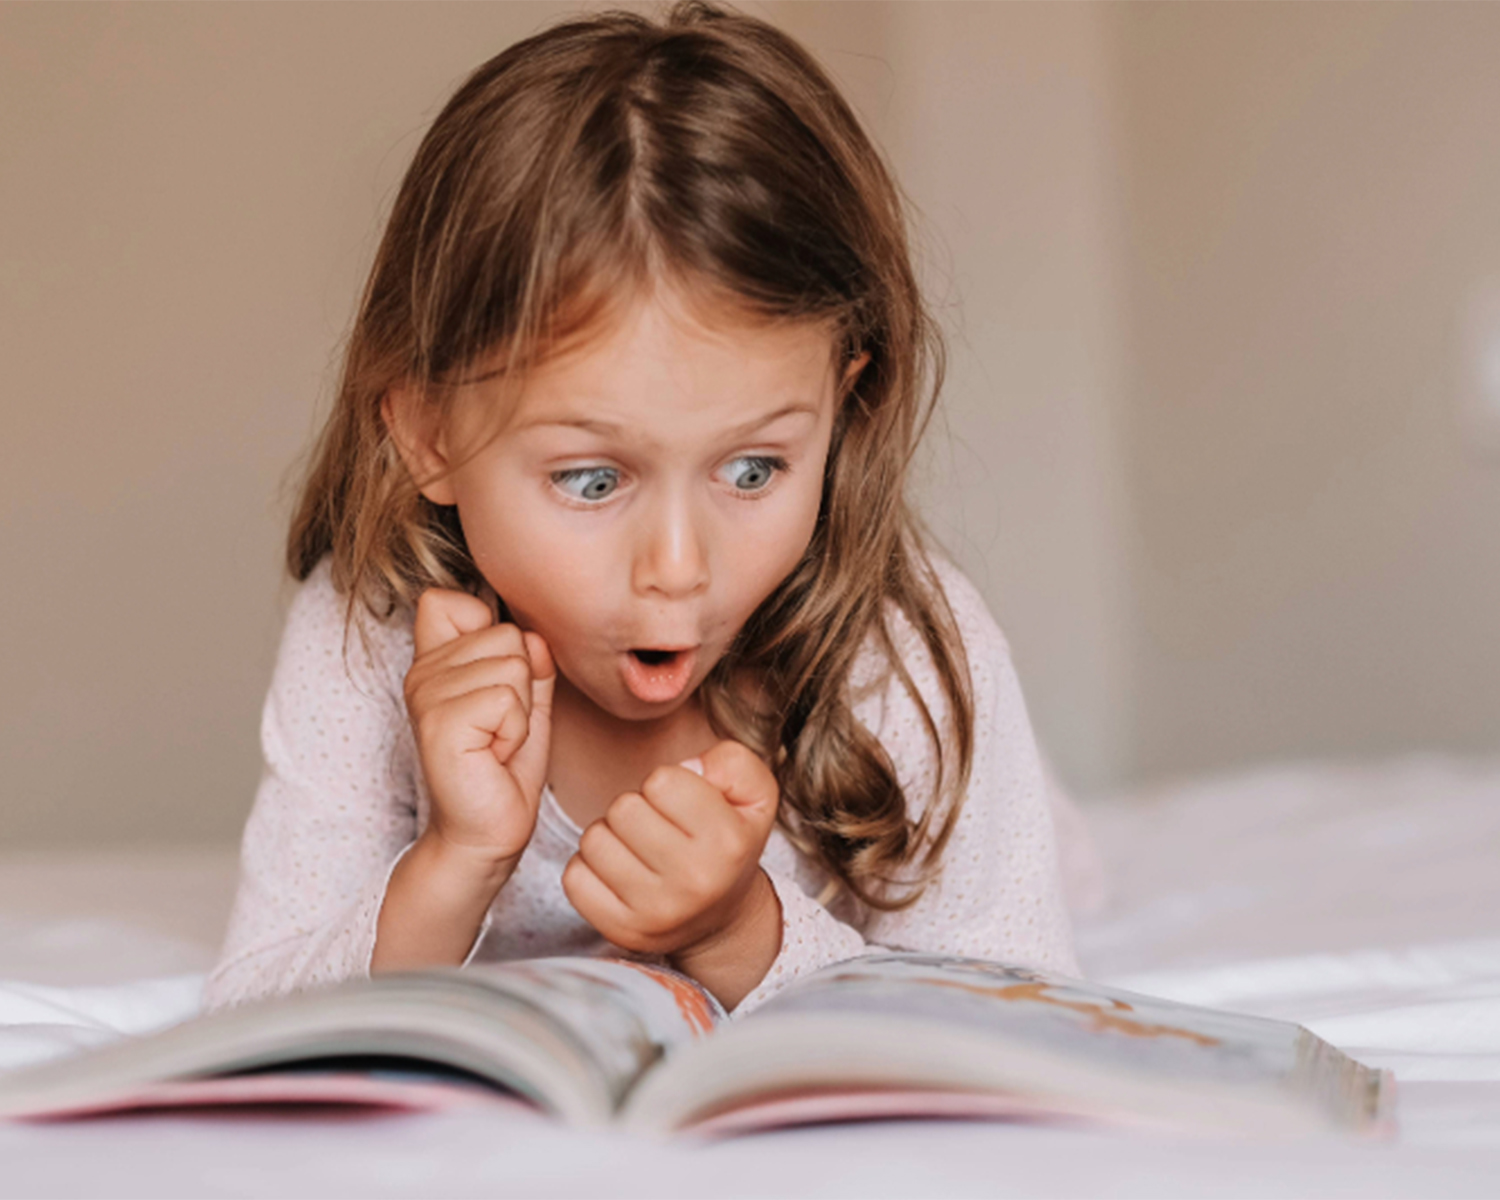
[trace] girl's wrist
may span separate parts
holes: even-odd
[[[670,965],[696,980],[716,996],[726,1009],[732,1009],[761,982],[780,952],[783,916],[775,888],[763,869],[757,869],[750,885],[730,921],[713,933],[669,956]]]
[[[483,924],[488,909],[513,872],[520,855],[502,859],[446,840],[429,826],[393,870],[380,911],[370,966],[371,972],[456,965],[462,964]]]
[[[487,893],[487,903],[492,901],[513,873],[520,860],[521,854],[501,855],[489,849],[451,841],[434,825],[429,825],[419,837],[410,854],[419,855],[427,865],[427,870],[441,886],[466,892]]]

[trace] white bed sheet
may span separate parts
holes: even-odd
[[[1108,907],[1078,929],[1086,972],[1137,990],[1299,1021],[1400,1079],[1401,1138],[1393,1145],[1310,1144],[1270,1147],[1004,1125],[901,1122],[777,1133],[706,1147],[657,1144],[567,1130],[525,1115],[458,1114],[367,1118],[192,1118],[152,1116],[50,1126],[0,1125],[0,1196],[346,1195],[765,1196],[780,1195],[1495,1196],[1500,1178],[1500,765],[1421,757],[1373,766],[1297,765],[1180,783],[1089,807],[1113,889]],[[186,850],[12,859],[0,865],[0,1062],[22,1062],[190,1015],[234,886],[231,852]]]

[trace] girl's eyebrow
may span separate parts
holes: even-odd
[[[519,428],[524,429],[558,426],[580,429],[602,435],[620,436],[627,433],[627,427],[618,423],[595,418],[559,416],[554,418],[541,418],[523,423]],[[817,418],[821,412],[816,405],[803,402],[794,402],[763,416],[754,418],[734,428],[730,433],[733,438],[739,438],[789,416],[805,415]]]

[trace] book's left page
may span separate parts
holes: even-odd
[[[505,1097],[580,1124],[607,1122],[635,1082],[672,1048],[708,1034],[723,1017],[723,1010],[691,980],[661,968],[613,959],[553,958],[448,970],[390,974],[210,1014],[145,1037],[129,1038],[75,1056],[0,1076],[0,1116],[54,1118],[128,1109],[230,1104],[359,1104],[432,1109]]]

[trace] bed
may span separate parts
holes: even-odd
[[[55,1125],[0,1124],[0,1196],[881,1196],[1493,1196],[1500,1192],[1500,763],[1421,755],[1377,764],[1295,763],[1175,782],[1098,802],[1086,809],[1109,880],[1108,894],[1077,922],[1081,960],[1090,976],[1142,991],[1294,1020],[1398,1077],[1400,1133],[1394,1144],[1308,1143],[1279,1147],[992,1123],[889,1122],[775,1133],[707,1146],[663,1145],[564,1129],[530,1114],[133,1116]],[[201,975],[213,959],[234,886],[232,852],[187,848],[0,856],[0,1067],[16,1065],[183,1019],[195,1010]]]

